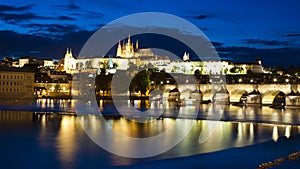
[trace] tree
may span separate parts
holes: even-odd
[[[144,70],[140,72],[132,79],[129,89],[131,91],[141,92],[140,93],[141,95],[139,96],[145,95],[150,86],[150,76],[148,71]]]
[[[111,75],[99,74],[101,75],[96,76],[95,80],[96,90],[101,90],[103,91],[102,95],[103,94],[104,97],[104,92],[106,92],[106,93],[111,89],[111,85],[112,77]]]

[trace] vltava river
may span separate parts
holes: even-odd
[[[0,156],[0,161],[4,168],[62,168],[66,169],[73,168],[99,168],[123,165],[129,165],[144,161],[178,157],[204,153],[255,144],[270,140],[276,142],[280,139],[286,139],[291,140],[300,133],[300,122],[299,109],[289,109],[283,110],[271,109],[267,107],[239,107],[228,105],[222,108],[223,112],[221,116],[222,121],[217,121],[214,109],[220,109],[212,105],[200,105],[200,111],[197,116],[197,120],[190,118],[193,113],[194,109],[187,106],[172,108],[164,111],[164,118],[154,118],[145,123],[141,123],[121,117],[115,118],[105,118],[106,122],[112,129],[130,137],[141,138],[154,136],[165,131],[171,126],[175,124],[176,119],[171,118],[174,114],[172,111],[182,114],[182,119],[178,119],[179,128],[183,128],[187,125],[193,125],[185,138],[176,146],[170,150],[162,154],[152,157],[144,159],[136,159],[121,157],[110,153],[101,148],[90,139],[82,127],[82,121],[92,129],[89,134],[94,134],[101,137],[108,137],[103,133],[99,133],[100,129],[95,120],[102,117],[94,114],[83,116],[77,116],[63,113],[63,109],[70,113],[74,108],[74,101],[68,100],[38,100],[27,104],[22,102],[11,110],[9,109],[11,104],[3,102],[1,106],[4,110],[0,110],[0,147],[1,151]],[[111,101],[100,101],[99,106],[103,113],[109,114],[116,111]],[[208,128],[213,126],[215,129],[211,136],[204,142],[199,143],[199,137],[204,128]],[[142,110],[141,104],[151,107],[150,103],[141,103],[141,101],[128,102],[137,108]],[[110,143],[112,147],[120,147],[120,142],[113,138]],[[31,106],[26,107],[26,111],[16,110],[18,106],[20,110],[22,104]],[[167,141],[175,138],[176,133],[168,135]],[[121,147],[125,151],[132,151],[132,147],[128,146]],[[248,158],[255,158],[250,153]],[[29,111],[30,107],[36,111]],[[52,112],[48,110],[57,110]]]

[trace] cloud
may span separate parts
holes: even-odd
[[[206,19],[210,17],[208,14],[200,14],[202,15],[194,16],[187,16],[185,17],[195,19],[199,20]]]
[[[34,23],[32,24],[25,24],[21,25],[26,28],[31,28],[32,30],[30,31],[41,35],[43,35],[41,36],[48,35],[48,37],[50,37],[54,35],[60,36],[64,35],[68,33],[76,32],[81,30],[75,25],[67,24],[69,25],[51,24],[38,24]]]
[[[70,15],[75,16],[79,17],[77,16],[84,17],[86,19],[93,19],[97,18],[95,19],[103,18],[104,16],[105,15],[101,12],[87,11],[85,11],[81,13],[77,12],[78,13],[73,13]]]
[[[5,22],[11,24],[17,24],[19,22],[28,21],[26,20],[41,19],[50,19],[47,17],[39,16],[29,12],[25,12],[27,13],[0,13],[0,19]]]
[[[135,6],[137,5],[131,5],[131,3],[124,3],[121,1],[106,1],[101,3],[106,6],[110,9],[122,10],[122,11],[126,10],[135,11],[140,11],[144,9],[145,11],[144,7],[145,8],[143,5]],[[137,1],[136,3],[138,3]]]
[[[40,16],[30,12],[22,13],[10,13],[0,12],[0,20],[1,20],[6,23],[11,24],[21,25],[19,24],[30,20],[53,20],[68,21],[72,21],[76,20],[75,18],[67,16],[63,16],[54,17]]]
[[[300,37],[300,33],[288,33],[283,36],[287,37]]]
[[[31,5],[20,6],[20,7],[5,5],[0,5],[0,12],[7,12],[16,11],[20,11],[18,12],[23,11],[29,10],[35,5],[33,4],[29,4]]]
[[[260,44],[268,46],[287,46],[291,44],[287,41],[270,40],[257,39],[242,39],[242,42],[246,44]]]
[[[70,3],[66,5],[55,5],[52,7],[60,8],[66,10],[77,10],[81,7],[77,5],[72,1],[70,1]]]
[[[24,28],[28,29],[27,33],[41,37],[52,39],[61,39],[66,37],[63,37],[67,34],[70,34],[81,31],[83,30],[81,29],[75,25],[71,24],[63,24],[65,25],[57,24],[42,24],[34,23],[30,23],[28,24],[21,24],[20,26]]]
[[[57,16],[59,17],[55,18],[54,19],[66,21],[72,21],[77,19],[67,16]]]
[[[91,36],[93,32],[85,31],[72,32],[62,35],[62,39],[53,39],[36,35],[20,34],[13,31],[0,31],[0,56],[15,56],[19,57],[24,56],[33,56],[41,58],[46,58],[61,59],[64,55],[66,48],[72,48],[75,56],[77,56],[80,50],[84,44],[87,39]],[[31,51],[38,51],[38,53],[34,53]]]
[[[296,64],[300,62],[300,57],[296,57],[300,55],[300,49],[298,48],[292,48],[286,47],[282,48],[262,49],[246,47],[241,47],[233,46],[231,47],[217,47],[216,49],[221,58],[230,60],[236,62],[254,62],[256,58],[257,57],[258,57],[263,61],[263,65],[266,66],[276,66],[280,65],[281,66],[288,67],[289,65]]]
[[[215,42],[213,41],[211,42],[214,47],[219,47],[223,46],[224,43],[219,42]]]
[[[87,12],[83,15],[87,18],[92,19],[96,18],[97,19],[105,17],[104,16],[104,14],[100,12],[97,12],[89,11]]]

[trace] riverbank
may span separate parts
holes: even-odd
[[[282,157],[287,158],[291,154],[300,150],[300,136],[298,135],[293,139],[288,140],[284,137],[279,138],[278,142],[270,141],[254,145],[237,148],[233,148],[211,153],[200,154],[186,157],[182,157],[169,159],[157,160],[153,160],[142,162],[132,165],[128,166],[124,166],[110,167],[110,169],[151,169],[155,168],[174,169],[180,169],[184,168],[191,169],[202,169],[227,168],[234,169],[234,168],[241,169],[249,169],[258,168],[260,164],[273,161]],[[284,162],[280,164],[273,167],[274,168],[283,168],[296,169],[300,168],[300,162],[297,160],[293,161],[289,160],[285,160]]]

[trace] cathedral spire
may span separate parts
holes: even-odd
[[[117,50],[117,56],[121,57],[122,55],[122,49],[121,44],[119,39]]]
[[[138,40],[136,40],[136,50],[138,50]]]
[[[128,40],[128,44],[130,44],[130,35],[129,33]]]

